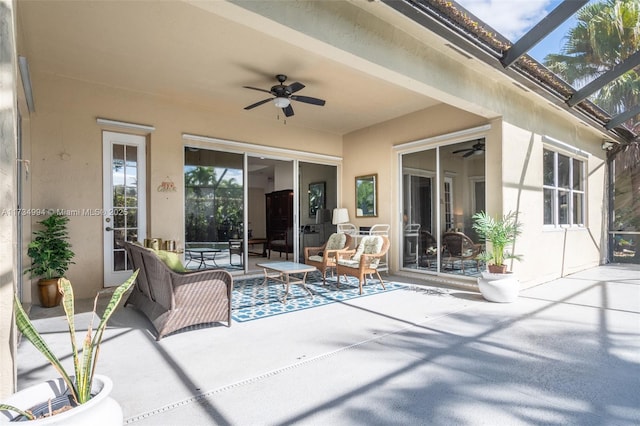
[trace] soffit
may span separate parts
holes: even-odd
[[[79,2],[73,1],[20,1],[17,8],[21,45],[18,53],[28,58],[32,74],[48,73],[82,81],[144,93],[211,109],[213,113],[241,115],[258,120],[271,118],[276,126],[282,124],[276,120],[279,110],[269,103],[246,112],[243,107],[270,96],[261,92],[244,89],[244,85],[268,89],[276,83],[275,74],[284,73],[289,76],[288,83],[299,81],[308,86],[297,94],[327,99],[326,106],[320,107],[294,102],[295,116],[287,120],[287,124],[338,134],[343,134],[438,104],[436,100],[394,82],[346,65],[326,54],[321,55],[283,38],[270,35],[282,30],[282,26],[260,19],[260,30],[250,27],[256,20],[255,14],[225,2],[206,2],[191,4],[179,1],[150,2],[124,1]],[[34,83],[36,110],[38,101],[38,86]]]

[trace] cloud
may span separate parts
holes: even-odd
[[[498,32],[513,42],[517,40],[553,9],[552,3],[556,4],[559,2],[552,0],[457,0],[457,2],[481,20],[491,26]]]

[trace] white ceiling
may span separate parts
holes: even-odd
[[[289,75],[288,83],[299,81],[307,86],[296,94],[326,99],[325,107],[293,102],[295,116],[287,119],[287,124],[338,134],[343,134],[435,105],[437,101],[403,87],[356,70],[331,59],[268,35],[269,28],[257,30],[241,24],[242,16],[229,20],[183,1],[18,1],[19,54],[28,58],[32,74],[51,73],[84,81],[141,92],[209,109],[214,113],[243,114],[259,120],[273,120],[274,125],[280,125],[275,117],[282,112],[269,102],[248,112],[242,109],[270,95],[243,88],[245,85],[268,89],[276,83],[275,75],[281,73]],[[36,112],[38,107],[38,86],[33,84]],[[240,15],[246,12],[232,5]]]

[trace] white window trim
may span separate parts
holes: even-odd
[[[542,185],[543,193],[545,189],[553,190],[554,194],[553,199],[554,205],[552,209],[554,223],[550,224],[543,223],[543,230],[547,231],[562,230],[581,230],[587,228],[587,186],[586,167],[589,154],[579,149],[545,136],[543,136],[543,151],[547,150],[554,153],[554,185]],[[571,184],[568,190],[569,212],[568,212],[570,224],[559,224],[559,208],[556,204],[558,197],[558,193],[560,189],[558,185],[558,164],[557,157],[558,153],[572,159],[580,161],[583,169],[581,174],[583,181],[582,190],[574,190]],[[573,201],[573,193],[580,193],[583,195],[582,210],[583,224],[573,224],[573,217],[574,210]],[[569,161],[570,169],[569,174],[573,180],[573,161]]]

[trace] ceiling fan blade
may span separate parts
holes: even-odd
[[[297,82],[291,83],[288,87],[290,91],[290,93],[294,93],[304,88],[305,86],[304,84]]]
[[[265,99],[250,105],[244,108],[246,110],[248,110],[256,107],[266,103],[272,100],[272,98],[269,98]]]
[[[477,151],[475,150],[470,150],[470,151],[463,155],[463,156],[461,157],[466,158],[472,155]]]
[[[468,151],[472,151],[475,149],[471,148],[466,148],[468,149],[462,149],[454,151],[451,153],[454,154]]]
[[[305,96],[292,95],[290,98],[297,101],[315,105],[324,106],[326,102],[324,100],[316,98]]]
[[[282,108],[282,109],[286,117],[289,117],[294,115],[294,113],[293,109],[291,105],[286,106],[288,107]]]
[[[259,91],[267,93],[274,94],[269,90],[264,89],[248,86],[243,86],[243,88],[245,88]]]

